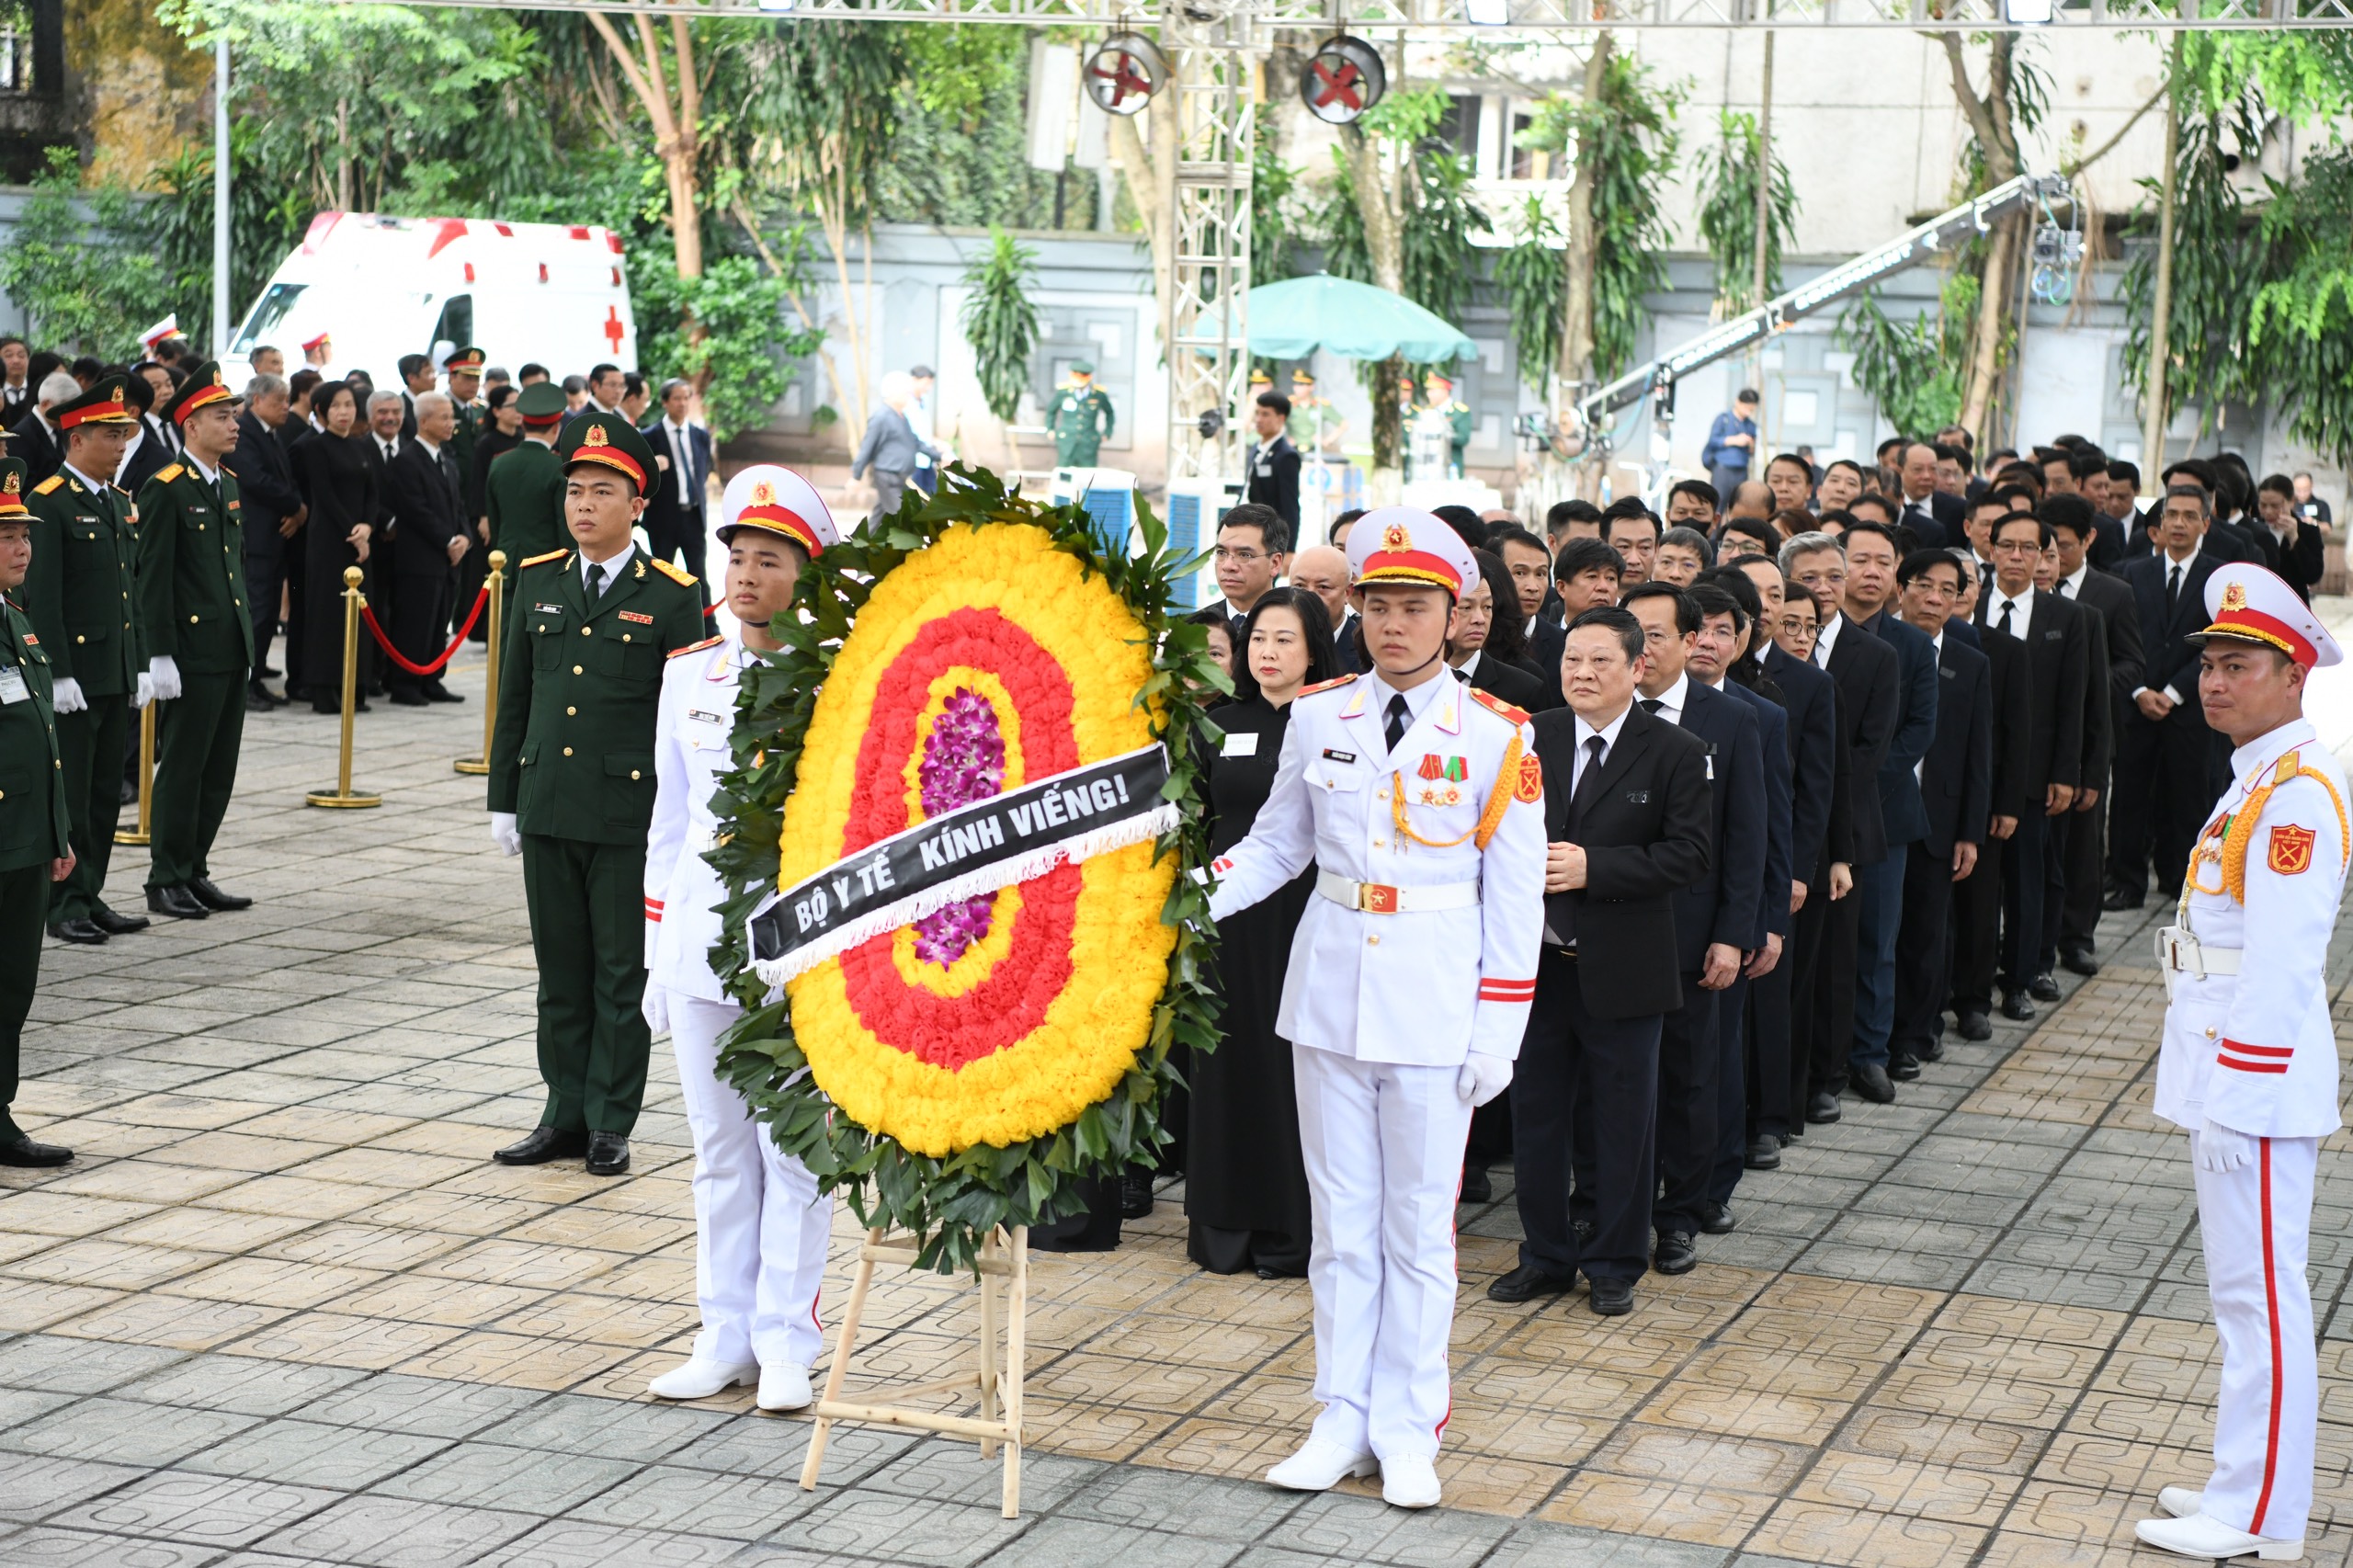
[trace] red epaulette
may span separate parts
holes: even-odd
[[[1344,676],[1306,687],[1298,693],[1298,697],[1304,697],[1346,687],[1359,677],[1356,674]]]
[[[675,649],[667,656],[671,658],[710,648],[722,642],[725,639],[720,636],[715,636]]]
[[[1506,702],[1482,688],[1471,686],[1467,691],[1472,700],[1517,726],[1529,722],[1530,716],[1528,711]]]

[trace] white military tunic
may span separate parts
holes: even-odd
[[[2340,1127],[2336,1051],[2323,973],[2346,875],[2345,775],[2308,722],[2299,719],[2233,752],[2233,782],[2214,809],[2191,857],[2178,923],[2159,938],[2171,991],[2159,1063],[2154,1113],[2197,1135],[2210,1121],[2256,1140],[2255,1157],[2235,1171],[2196,1173],[2202,1244],[2223,1360],[2214,1447],[2215,1471],[2205,1489],[2204,1514],[2229,1528],[2284,1540],[2304,1535],[2312,1499],[2318,1390],[2312,1308],[2305,1272],[2318,1140]]]
[[[1249,835],[1213,866],[1212,916],[1230,915],[1275,892],[1313,862],[1323,877],[1295,934],[1277,1027],[1293,1045],[1303,1153],[1311,1189],[1318,1437],[1389,1460],[1435,1457],[1449,1404],[1446,1359],[1457,1285],[1453,1224],[1471,1108],[1456,1084],[1469,1052],[1516,1060],[1533,993],[1541,927],[1545,848],[1540,782],[1526,725],[1443,672],[1407,697],[1414,719],[1392,753],[1384,733],[1391,690],[1374,675],[1315,688],[1295,699],[1275,782]],[[1493,804],[1492,834],[1483,847],[1478,835]]]
[[[711,969],[708,951],[720,934],[720,876],[702,858],[716,837],[710,805],[717,776],[733,766],[729,743],[740,674],[752,656],[731,636],[680,650],[665,665],[655,739],[657,792],[644,871],[648,1021],[670,1029],[698,1159],[692,1187],[698,1228],[697,1290],[702,1324],[693,1354],[721,1362],[810,1367],[823,1344],[815,1308],[824,1271],[832,1207],[801,1163],[780,1152],[734,1089],[716,1075],[717,1040],[741,1013]]]

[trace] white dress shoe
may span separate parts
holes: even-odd
[[[693,1400],[710,1397],[735,1385],[755,1382],[762,1371],[757,1362],[733,1363],[697,1358],[649,1381],[649,1392],[656,1397],[672,1400]]]
[[[2160,1507],[2167,1514],[2177,1518],[2191,1517],[2202,1512],[2204,1494],[2202,1490],[2178,1486],[2168,1486],[2161,1489],[2157,1500]]]
[[[2135,1526],[2135,1534],[2142,1542],[2185,1556],[2211,1560],[2226,1559],[2252,1554],[2265,1562],[2301,1562],[2304,1545],[2303,1539],[2268,1538],[2235,1529],[2201,1513],[2187,1517],[2142,1521]]]
[[[784,1412],[804,1409],[814,1402],[808,1369],[786,1363],[758,1368],[757,1407],[763,1411]]]
[[[1313,1434],[1292,1457],[1269,1470],[1266,1480],[1282,1489],[1308,1492],[1329,1491],[1344,1478],[1371,1476],[1379,1468],[1379,1462],[1371,1453],[1351,1449]]]
[[[1440,1501],[1440,1485],[1430,1459],[1416,1456],[1384,1460],[1381,1465],[1383,1500],[1391,1506],[1410,1509],[1435,1507]]]

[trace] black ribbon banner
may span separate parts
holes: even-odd
[[[796,973],[876,935],[900,927],[949,903],[1024,881],[1064,861],[1074,861],[1157,834],[1166,806],[1160,797],[1170,773],[1165,750],[1157,744],[1060,774],[925,821],[853,854],[770,899],[749,921],[753,956],[764,972]]]

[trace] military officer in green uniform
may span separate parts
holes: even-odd
[[[62,780],[76,867],[67,881],[51,892],[50,933],[68,942],[95,943],[147,926],[146,916],[119,915],[102,899],[120,808],[120,788],[133,710],[147,699],[147,663],[136,629],[135,569],[137,537],[131,498],[111,483],[137,419],[125,402],[124,377],[109,375],[49,414],[63,440],[63,465],[25,496],[6,495],[6,501],[29,507],[34,551],[20,599],[49,657],[63,763]]]
[[[33,555],[32,519],[21,497],[27,469],[19,460],[0,459],[0,1166],[54,1166],[72,1159],[69,1149],[35,1142],[14,1121],[8,1112],[18,1087],[21,1032],[36,988],[46,913],[52,885],[67,879],[74,867],[58,727],[52,712],[52,675],[45,642],[12,597],[21,587]]]
[[[485,506],[491,529],[490,547],[507,555],[510,585],[519,562],[565,549],[569,543],[564,517],[564,472],[554,446],[568,406],[563,392],[552,382],[540,381],[523,387],[516,398],[522,426],[519,444],[492,460],[484,483]]]
[[[464,493],[470,497],[476,446],[483,424],[484,411],[477,400],[486,352],[477,347],[454,347],[441,364],[456,422],[453,432],[444,446],[455,460]],[[487,574],[488,542],[480,530],[480,513],[467,505],[460,528],[469,549],[459,563],[449,631],[463,625]],[[476,621],[472,640],[483,642],[487,637],[486,617]]]
[[[217,364],[206,363],[191,373],[171,398],[167,412],[181,434],[182,460],[168,464],[147,481],[137,498],[136,602],[153,698],[167,704],[159,713],[156,768],[151,790],[151,864],[146,886],[149,910],[188,919],[250,907],[252,899],[222,892],[210,878],[209,854],[233,792],[244,716],[244,688],[254,665],[255,642],[246,606],[238,482],[219,465],[240,437],[230,392]]]
[[[631,536],[656,471],[651,448],[620,415],[576,416],[559,439],[565,523],[574,546],[521,561],[502,665],[487,790],[493,839],[509,855],[520,854],[538,973],[538,1058],[548,1097],[539,1128],[494,1156],[504,1165],[535,1165],[585,1153],[590,1175],[621,1175],[630,1165],[629,1139],[642,1100],[652,1035],[644,1017],[643,869],[657,783],[654,757],[660,690],[667,653],[702,639],[702,617],[692,574],[636,551]]]
[[[1454,380],[1442,372],[1431,371],[1427,378],[1428,400],[1427,406],[1444,415],[1449,428],[1449,477],[1458,479],[1462,476],[1467,448],[1474,427],[1473,416],[1466,405],[1454,398]]]
[[[1101,442],[1113,433],[1114,412],[1108,396],[1093,384],[1094,366],[1082,360],[1071,366],[1071,382],[1057,394],[1048,415],[1048,427],[1056,443],[1058,467],[1092,467],[1097,464]]]
[[[1347,422],[1335,410],[1329,401],[1318,395],[1314,377],[1302,367],[1291,371],[1290,398],[1291,406],[1286,432],[1297,450],[1308,456],[1337,452]]]

